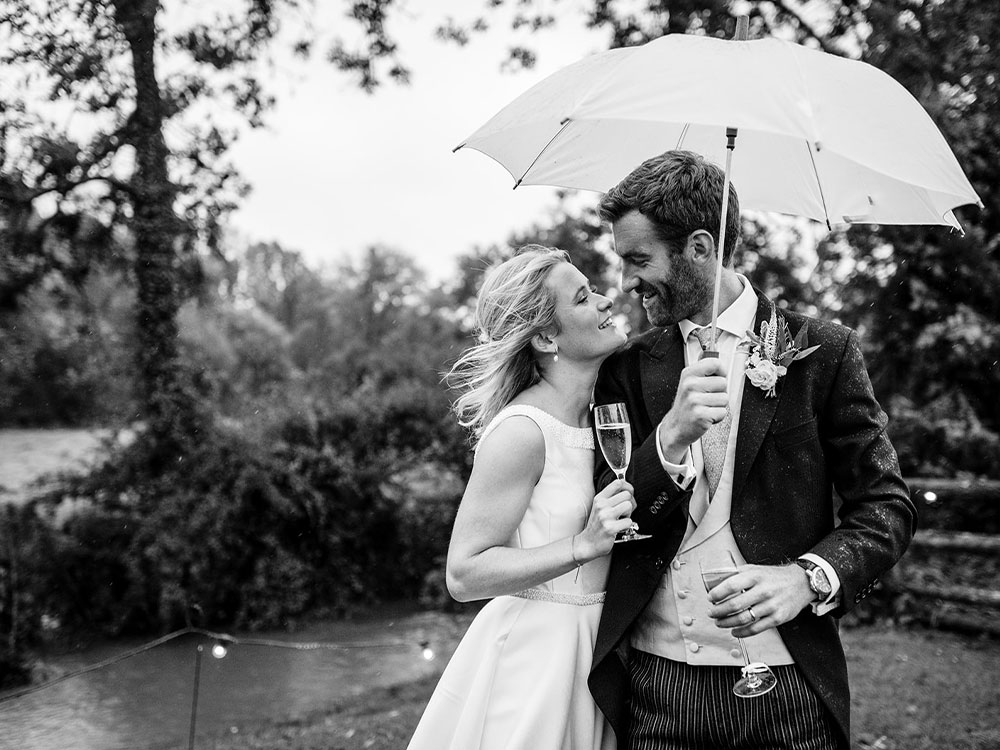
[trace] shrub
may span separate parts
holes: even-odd
[[[919,408],[905,397],[897,396],[890,400],[887,411],[890,415],[889,432],[899,455],[902,471],[905,476],[933,477],[990,477],[1000,479],[1000,436],[983,424],[965,398],[957,393],[951,393]]]
[[[444,423],[442,401],[415,384],[400,383],[374,398],[364,391],[317,411],[291,417],[267,440],[247,439],[242,429],[204,425],[195,437],[180,437],[170,461],[152,433],[142,433],[128,446],[112,446],[108,460],[85,476],[62,476],[55,488],[22,509],[24,531],[15,542],[18,558],[31,573],[22,575],[17,591],[30,606],[18,615],[37,632],[42,616],[70,631],[96,629],[108,635],[160,631],[189,624],[241,628],[281,627],[315,612],[342,612],[388,599],[417,599],[423,580],[447,546],[467,454],[461,433]]]

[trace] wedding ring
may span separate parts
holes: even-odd
[[[757,622],[757,618],[752,609],[752,607],[748,607],[746,611],[747,611],[750,616],[751,619],[749,624],[753,624]]]

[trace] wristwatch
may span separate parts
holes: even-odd
[[[825,601],[832,594],[832,586],[823,568],[811,561],[803,559],[797,559],[796,563],[805,570],[808,580],[810,588],[816,596],[815,601],[820,602]]]

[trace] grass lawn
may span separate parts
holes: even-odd
[[[861,627],[843,631],[852,683],[854,748],[876,750],[1000,750],[1000,642],[924,630],[907,631],[882,627]],[[215,750],[403,750],[435,685],[435,679],[427,679],[393,688],[370,692],[326,712],[291,721],[275,723],[215,741]]]
[[[890,750],[1000,750],[1000,640],[968,637],[928,630],[909,631],[878,628],[858,628],[844,632],[852,690],[852,720],[856,746]]]

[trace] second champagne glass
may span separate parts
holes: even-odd
[[[760,662],[751,662],[743,639],[737,638],[745,665],[742,669],[742,678],[733,685],[733,692],[737,697],[746,698],[761,696],[771,691],[777,684],[776,677],[767,664]],[[722,565],[709,567],[703,562],[699,563],[703,582],[707,592],[738,572],[737,565],[731,552],[727,550],[723,557],[725,561]]]
[[[631,455],[631,434],[628,414],[624,402],[595,406],[594,417],[599,445],[606,461],[618,479],[624,479]],[[617,536],[615,543],[633,541],[650,538],[650,535],[638,533],[638,526],[633,522],[631,527]]]

